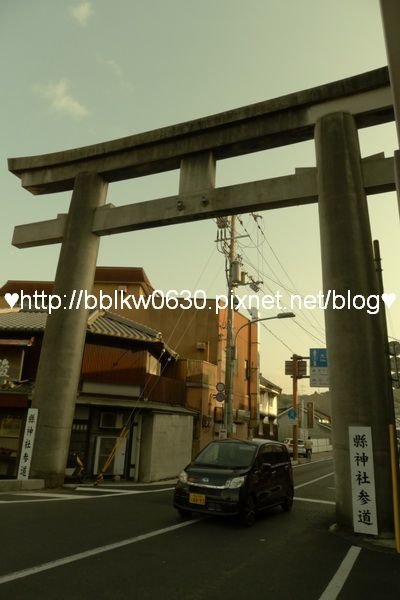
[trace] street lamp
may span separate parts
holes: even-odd
[[[226,428],[227,436],[230,437],[232,433],[233,425],[232,387],[233,373],[232,365],[235,359],[236,351],[236,342],[238,334],[243,328],[259,322],[276,319],[293,318],[297,315],[291,312],[283,312],[271,317],[259,318],[247,322],[237,329],[230,350],[227,354],[226,359],[226,369],[225,388],[226,392],[225,405],[225,414],[224,423]]]
[[[232,349],[233,357],[234,359],[234,350],[236,345],[236,341],[238,334],[240,330],[247,326],[263,321],[276,319],[293,318],[296,316],[293,312],[282,312],[284,313],[279,313],[276,315],[272,317],[259,318],[249,321],[241,326],[237,331],[235,335],[233,344]]]

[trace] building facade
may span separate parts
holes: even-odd
[[[110,311],[92,311],[88,325],[88,333],[82,365],[80,388],[77,395],[75,417],[72,427],[67,473],[72,474],[75,454],[83,455],[85,466],[91,475],[96,476],[102,469],[127,423],[129,432],[125,439],[119,442],[112,461],[107,470],[107,474],[145,481],[174,477],[196,452],[211,440],[224,435],[224,403],[217,400],[217,383],[225,383],[227,323],[226,309],[217,309],[215,300],[206,300],[202,308],[178,309],[145,307],[132,309],[119,303]],[[234,363],[232,396],[234,436],[242,439],[265,434],[265,418],[274,419],[272,408],[263,401],[260,406],[258,327],[236,311],[232,318],[235,337],[236,357]],[[19,329],[3,331],[0,359],[9,357],[14,369],[10,380],[20,393],[7,389],[0,390],[0,407],[5,420],[0,432],[13,430],[15,435],[13,446],[17,445],[17,428],[21,432],[24,418],[19,418],[19,429],[13,415],[15,410],[22,416],[30,405],[43,332]],[[97,267],[94,289],[89,291],[99,302],[101,297],[122,298],[148,298],[154,290],[142,268]],[[34,294],[51,295],[53,282],[9,281],[0,290],[0,309],[12,314],[4,299],[6,293],[25,296],[22,304],[32,314],[39,314],[30,302]],[[152,352],[139,345],[145,343],[136,338],[122,344],[119,332],[114,337],[99,330],[95,336],[94,329],[101,322],[99,314],[115,334],[119,318],[126,327],[150,332]],[[272,433],[269,422],[267,437]],[[10,461],[7,474],[13,470]],[[17,449],[13,448],[14,464]]]

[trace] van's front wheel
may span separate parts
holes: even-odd
[[[247,527],[251,527],[255,523],[257,514],[256,509],[254,498],[252,496],[248,496],[247,500],[246,500],[245,504],[241,510],[239,517],[242,524]]]

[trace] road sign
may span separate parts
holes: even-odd
[[[292,408],[291,407],[288,411],[288,417],[290,421],[296,421],[297,419],[297,413],[296,409]]]
[[[325,368],[328,366],[327,352],[327,348],[314,348],[310,350],[310,367]]]
[[[307,372],[307,365],[306,361],[302,360],[298,360],[297,363],[297,376],[300,377],[305,376]],[[293,375],[294,373],[294,361],[292,360],[288,360],[290,361],[285,361],[285,375]]]
[[[225,384],[223,382],[219,382],[216,384],[216,388],[218,392],[223,392],[225,389]]]
[[[225,394],[222,392],[218,392],[215,396],[216,401],[220,402],[224,402],[225,398]]]
[[[285,361],[285,375],[293,375],[293,360],[288,360],[290,361]]]
[[[328,374],[328,365],[327,348],[311,348],[310,351],[310,387],[329,387]]]

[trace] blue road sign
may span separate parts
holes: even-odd
[[[326,368],[328,367],[327,348],[311,348],[310,351],[310,367]]]
[[[294,421],[297,419],[297,412],[294,408],[290,408],[287,413],[288,415],[289,420]]]

